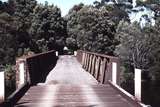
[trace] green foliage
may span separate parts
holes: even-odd
[[[5,83],[6,87],[13,88],[14,87],[15,89],[15,86],[16,74],[15,70],[12,65],[6,65],[5,68]]]
[[[121,6],[115,5],[105,5],[106,10],[108,11],[108,15],[112,21],[114,21],[116,25],[117,26],[121,20],[129,21],[129,17],[126,11],[124,10],[128,8],[124,5],[119,5]]]
[[[160,62],[159,58],[160,46],[159,48],[160,42],[160,33],[158,29],[159,29],[159,23],[157,23],[155,27],[146,27],[143,29],[141,29],[137,23],[131,24],[130,24],[123,21],[119,24],[119,26],[117,30],[117,38],[120,42],[120,43],[117,47],[115,53],[120,57],[124,64],[132,65],[133,67],[142,69],[144,73],[147,77],[144,78],[146,78],[150,77],[153,80],[157,80],[160,75],[159,66]]]
[[[33,17],[33,11],[36,5],[37,5],[36,0],[15,0],[14,4],[15,6],[15,11],[13,15],[14,19],[14,23],[16,26],[16,33],[15,35],[17,36],[18,48],[22,49],[22,54],[21,54],[22,56],[25,48],[30,48],[31,43],[31,39],[29,34],[29,30],[31,25],[31,20]]]
[[[133,8],[129,6],[125,4],[124,4],[120,2],[124,2],[124,0],[120,1],[121,0],[117,1],[120,3],[118,4],[116,4],[114,0],[111,0],[115,3],[113,4],[108,4],[106,3],[111,1],[109,0],[101,0],[101,2],[96,1],[94,2],[94,6],[99,9],[103,7],[105,7],[108,12],[108,16],[111,20],[115,22],[116,25],[118,25],[119,21],[123,20],[122,19],[126,21],[129,21],[128,13],[125,11],[130,9]]]
[[[115,23],[111,20],[110,19],[108,15],[108,11],[103,7],[98,9],[94,7],[90,6],[77,5],[76,7],[78,7],[78,10],[73,8],[70,12],[66,18],[68,21],[67,25],[67,29],[69,37],[67,39],[67,44],[71,49],[71,43],[74,47],[75,48],[79,48],[85,50],[101,53],[110,54],[114,54],[111,52],[113,52],[116,42],[114,38],[115,30]]]
[[[14,66],[10,65],[5,65],[5,96],[7,97],[15,91],[16,87],[16,72]]]
[[[76,50],[78,48],[77,45],[76,40],[73,38],[69,37],[66,39],[66,43],[71,50]]]
[[[31,51],[35,52],[35,53],[47,51],[53,49],[58,50],[62,50],[65,44],[65,39],[67,35],[66,30],[66,21],[61,17],[61,13],[60,9],[55,6],[51,5],[50,7],[47,3],[45,5],[37,4],[37,0],[10,0],[7,2],[0,2],[0,64],[15,64],[15,59],[17,56],[19,57]]]
[[[160,2],[160,0],[147,0],[145,1],[141,0],[137,0],[137,4],[140,5],[153,4],[159,4]]]
[[[128,83],[133,81],[134,79],[134,70],[133,66],[130,65],[126,63],[123,63],[123,66],[121,66],[121,71],[120,75],[121,79],[120,78],[122,85],[124,83]]]
[[[4,11],[5,12],[0,13],[0,64],[11,64],[15,62],[16,50],[17,45],[16,40],[16,38],[14,34],[15,30],[15,26],[13,24],[13,17],[8,13]]]
[[[66,21],[61,17],[61,13],[60,9],[55,6],[52,5],[50,6],[46,4],[45,6],[43,5],[37,5],[35,9],[34,10],[33,15],[33,19],[30,21],[32,22],[31,26],[29,30],[31,36],[32,42],[32,49],[35,50],[35,45],[38,49],[37,50],[41,52],[43,51],[47,51],[52,49],[59,50],[61,49],[62,50],[65,44],[66,30]]]

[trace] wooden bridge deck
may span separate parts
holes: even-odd
[[[66,56],[59,56],[59,60],[58,60],[56,65],[55,68],[51,71],[47,77],[46,82],[44,83],[49,84],[82,84],[80,85],[85,84],[98,84],[97,80],[82,68],[80,63],[76,60],[76,57],[72,56],[64,55]]]
[[[104,85],[98,84],[98,83],[89,73],[84,71],[81,66],[78,62],[75,57],[71,56],[60,56],[60,57],[55,68],[50,72],[47,78],[45,83],[43,84],[31,87],[23,97],[19,100],[15,106],[16,107],[138,107],[136,106],[131,103],[126,99],[116,90],[110,85],[108,84]]]

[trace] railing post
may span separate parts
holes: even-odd
[[[58,51],[56,51],[56,56],[58,56]]]
[[[77,56],[77,51],[74,51],[74,56]]]
[[[93,59],[92,64],[91,74],[94,75],[95,67],[96,61],[96,57],[97,56],[93,55]]]
[[[85,70],[86,69],[87,71],[88,67],[89,59],[89,54],[87,52],[86,64]]]
[[[98,78],[99,73],[100,61],[100,57],[98,55],[96,62],[95,69],[95,74],[94,76],[97,80]]]
[[[99,80],[102,85],[104,82],[105,73],[106,67],[106,61],[107,61],[105,57],[102,62],[101,60],[100,74],[100,76]]]
[[[17,64],[17,72],[18,70],[17,75],[17,80],[18,78],[17,83],[17,88],[24,84],[26,80],[25,81],[26,77],[25,79],[26,74],[25,76],[26,70],[25,59],[20,59],[16,62]]]
[[[82,64],[81,62],[83,68],[84,64],[85,54],[86,53],[82,52]]]
[[[83,54],[85,54],[84,57],[84,65],[81,67],[85,68],[86,64],[86,53]]]
[[[135,97],[137,98],[137,100],[141,101],[141,71],[142,73],[141,69],[135,69],[135,73],[134,77],[135,75],[134,79],[135,83],[134,81],[135,92],[134,90]]]
[[[117,63],[116,62],[112,62],[112,82],[116,84],[117,84]]]
[[[85,53],[83,51],[82,63],[82,69],[84,67],[85,63]]]
[[[92,60],[92,55],[90,55],[89,65],[88,70],[88,72],[91,72],[92,62],[93,58]]]
[[[2,71],[4,70],[0,71],[0,103],[4,101],[5,97],[5,82],[4,75],[4,71]],[[1,70],[1,69],[0,68],[0,70]]]
[[[88,54],[84,53],[84,62],[83,67],[84,69],[86,65],[86,61],[87,55]]]
[[[86,68],[87,62],[87,53],[85,53],[85,61],[84,70]]]

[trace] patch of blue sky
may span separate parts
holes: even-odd
[[[96,0],[47,0],[49,4],[53,4],[60,8],[62,13],[62,16],[64,16],[68,13],[69,9],[70,9],[75,5],[81,3],[83,3],[87,5],[93,4],[94,1],[96,1]],[[39,4],[40,3],[45,3],[46,0],[37,0]],[[97,1],[101,1],[102,0],[97,0]]]
[[[70,9],[75,5],[81,3],[83,3],[87,5],[93,4],[94,1],[100,1],[102,0],[37,0],[38,3],[40,3],[44,4],[45,2],[45,1],[49,2],[47,3],[51,5],[52,4],[53,4],[60,8],[62,13],[62,16],[64,16],[68,13],[69,9]],[[4,1],[9,1],[7,0],[1,0]]]
[[[143,28],[148,22],[149,21],[151,22],[149,22],[153,27],[155,25],[155,21],[154,16],[155,18],[155,12],[150,9],[143,6],[139,6],[141,7],[137,7],[133,8],[133,10],[137,10],[137,12],[133,12],[129,14],[129,17],[131,21],[131,23],[136,22],[134,21],[140,22],[141,27]],[[145,17],[141,17],[146,15],[148,20],[145,19]]]

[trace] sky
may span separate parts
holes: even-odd
[[[131,22],[131,23],[136,21],[140,22],[141,27],[144,27],[147,22],[147,20],[144,20],[146,19],[141,16],[144,15],[148,15],[149,20],[150,18],[151,24],[153,27],[155,25],[155,21],[154,16],[155,16],[155,12],[149,9],[144,7],[144,6],[141,7],[135,7],[134,10],[142,10],[144,11],[134,12],[133,12],[130,14],[129,15]]]
[[[53,4],[58,6],[60,8],[62,12],[62,16],[65,16],[68,12],[70,8],[71,8],[76,4],[82,3],[87,4],[91,4],[95,1],[102,1],[100,0],[37,0],[39,4],[40,3],[45,3],[45,1],[48,1],[49,4]],[[8,1],[6,0],[1,0],[4,1]]]
[[[68,12],[70,8],[71,8],[76,4],[78,4],[82,2],[82,3],[87,4],[91,4],[96,0],[47,0],[49,4],[53,4],[58,6],[61,10],[62,12],[62,16],[65,16]],[[45,3],[46,0],[36,0],[40,3]],[[98,0],[96,1],[100,1],[102,0]]]

